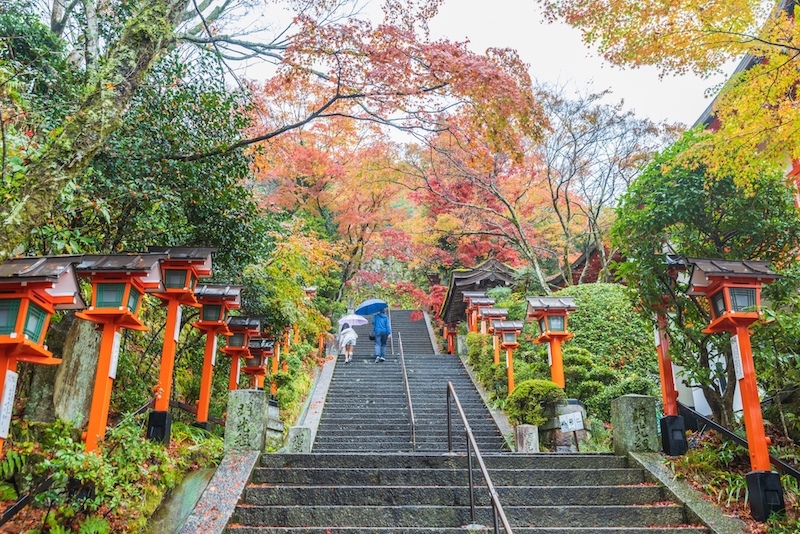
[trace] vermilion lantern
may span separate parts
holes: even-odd
[[[228,327],[227,321],[229,310],[240,308],[240,297],[243,286],[219,285],[198,285],[195,289],[194,294],[201,306],[200,319],[192,325],[206,334],[206,343],[197,412],[196,426],[208,429],[210,425],[208,421],[213,369],[216,363],[217,341],[217,335],[229,336],[233,334]]]
[[[249,342],[251,337],[255,337],[259,335],[261,330],[261,323],[259,319],[242,316],[230,316],[228,319],[228,326],[232,334],[226,338],[226,346],[220,351],[231,357],[231,366],[229,382],[229,389],[232,391],[237,389],[239,380],[240,364],[240,359],[250,357]]]
[[[90,278],[92,286],[91,306],[75,315],[79,318],[102,324],[103,331],[88,426],[85,438],[87,452],[96,449],[98,443],[105,435],[112,387],[116,372],[121,336],[120,329],[125,328],[141,331],[149,330],[138,316],[144,292],[162,289],[159,262],[167,256],[163,254],[146,254],[133,253],[109,255],[86,255],[75,268],[78,276]]]
[[[252,376],[255,383],[254,387],[258,389],[263,389],[264,383],[264,378],[267,373],[267,362],[268,358],[274,355],[274,346],[275,342],[273,339],[259,338],[252,338],[249,342],[250,355],[245,361],[245,367],[241,370],[246,374]]]
[[[485,291],[464,291],[462,294],[463,301],[467,304],[465,313],[466,315],[469,332],[477,332],[477,307],[471,302],[475,299],[487,298]]]
[[[561,345],[564,341],[573,337],[568,331],[567,317],[569,313],[577,309],[574,303],[574,297],[536,297],[528,297],[527,317],[536,320],[539,327],[540,334],[535,343],[548,343],[548,353],[551,372],[551,380],[561,388],[565,388],[565,383]]]
[[[499,337],[501,347],[506,350],[506,360],[508,384],[508,394],[510,395],[515,390],[513,359],[513,350],[519,346],[518,337],[521,333],[524,325],[523,321],[505,321],[496,320],[491,324],[495,335]]]
[[[217,248],[183,247],[148,247],[149,252],[166,255],[161,263],[163,290],[154,293],[167,307],[167,315],[159,376],[159,381],[155,388],[157,393],[153,411],[149,414],[147,434],[148,438],[166,443],[170,440],[172,416],[169,411],[175,355],[181,324],[181,305],[200,307],[194,293],[198,280],[212,275],[212,255]]]
[[[488,318],[483,317],[483,311],[492,308],[495,303],[495,299],[484,297],[486,298],[475,298],[470,300],[470,303],[474,311],[473,311],[476,323],[476,330],[477,328],[477,323],[480,323],[480,333],[487,334]]]
[[[761,284],[773,282],[779,276],[768,268],[768,262],[687,258],[687,264],[692,266],[689,296],[705,296],[710,304],[712,320],[703,333],[730,332],[733,362],[742,397],[744,419],[752,470],[746,476],[751,514],[757,521],[764,521],[774,512],[782,512],[785,506],[779,475],[771,471],[768,447],[769,441],[765,433],[750,341],[749,325],[761,318],[760,301]]]
[[[492,334],[493,346],[493,360],[495,365],[500,363],[499,357],[501,345],[498,333],[494,331],[494,321],[505,321],[509,310],[501,308],[486,308],[481,310],[481,318],[489,324],[488,333]]]
[[[74,264],[80,261],[80,256],[59,257],[31,257],[10,259],[0,264],[0,391],[2,398],[0,409],[0,451],[8,433],[14,402],[17,379],[16,366],[18,361],[47,365],[59,364],[61,360],[53,357],[44,342],[51,316],[56,310],[71,309],[81,309],[86,306],[80,294]]]

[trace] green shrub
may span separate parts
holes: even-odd
[[[512,394],[506,400],[506,413],[513,424],[529,424],[539,426],[546,422],[545,410],[565,401],[566,397],[563,390],[553,382],[546,380],[527,380],[519,383]]]
[[[559,291],[554,296],[574,296],[577,310],[569,315],[569,330],[576,335],[568,344],[574,347],[586,349],[592,354],[595,360],[601,360],[609,367],[647,376],[658,377],[657,361],[652,340],[652,326],[644,321],[634,308],[626,288],[620,284],[596,283],[573,286]]]

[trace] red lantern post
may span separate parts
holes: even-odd
[[[538,343],[548,342],[548,353],[551,372],[551,380],[563,389],[565,385],[562,351],[561,346],[564,341],[570,339],[575,335],[568,332],[567,318],[569,313],[577,309],[574,303],[574,297],[528,297],[527,317],[536,320],[540,331],[540,336],[533,342]]]
[[[508,386],[508,394],[510,395],[515,390],[513,359],[513,350],[519,346],[518,337],[520,335],[524,325],[522,321],[498,321],[494,321],[492,326],[495,334],[499,336],[501,340],[500,347],[506,350],[506,359]]]
[[[489,319],[488,317],[484,317],[483,312],[493,307],[495,303],[495,299],[489,298],[477,298],[471,300],[471,304],[474,310],[476,325],[476,330],[479,330],[481,334],[488,334],[488,323]]]
[[[477,307],[472,304],[473,299],[485,298],[486,296],[485,291],[464,291],[462,294],[463,301],[467,304],[465,313],[468,327],[468,333],[477,332]]]
[[[153,411],[149,414],[147,434],[148,438],[166,443],[170,440],[172,418],[169,410],[176,348],[181,326],[181,304],[196,308],[200,306],[193,294],[199,278],[211,276],[212,270],[212,253],[216,252],[217,248],[177,247],[148,247],[150,252],[165,254],[165,259],[161,262],[163,290],[154,294],[167,306],[167,315],[158,382],[155,388],[157,393]]]
[[[710,305],[712,321],[703,332],[709,334],[725,332],[731,333],[731,344],[734,366],[742,397],[744,420],[752,471],[746,475],[751,513],[756,520],[764,521],[774,512],[784,511],[785,507],[779,475],[771,471],[768,447],[769,441],[765,433],[750,341],[749,325],[761,318],[760,304],[760,291],[762,284],[770,283],[779,276],[768,268],[768,262],[758,261],[737,261],[688,258],[687,263],[692,266],[689,295],[706,297]]]
[[[16,366],[18,361],[44,365],[54,365],[60,363],[44,345],[44,341],[52,314],[59,309],[82,309],[86,306],[80,294],[74,264],[81,260],[82,256],[65,256],[61,257],[30,257],[10,259],[0,264],[0,392],[2,399],[0,406],[0,457],[3,444],[8,434],[14,402],[17,379]]]
[[[241,371],[251,376],[253,380],[253,387],[256,389],[264,389],[264,378],[266,375],[267,359],[274,355],[274,348],[275,342],[273,339],[259,338],[253,338],[249,340],[250,357],[245,360],[245,366]]]
[[[448,354],[456,354],[457,324],[446,324],[443,328],[443,337],[446,341],[447,351]]]
[[[90,278],[92,286],[92,301],[90,307],[75,315],[79,318],[102,324],[102,335],[88,426],[85,437],[86,452],[94,450],[105,435],[112,387],[116,372],[121,336],[120,329],[125,328],[141,331],[149,330],[138,316],[143,294],[147,291],[162,289],[159,262],[167,256],[163,254],[135,254],[98,255],[86,256],[76,268],[77,276]]]
[[[226,347],[220,350],[221,352],[231,357],[231,364],[229,382],[229,390],[233,391],[238,388],[239,376],[241,359],[250,357],[249,343],[251,337],[255,337],[259,335],[261,330],[261,325],[260,320],[253,318],[241,316],[232,316],[228,318],[228,326],[232,334],[227,337]]]
[[[228,314],[230,310],[239,308],[242,286],[208,285],[198,285],[194,293],[202,307],[199,321],[192,324],[206,335],[206,341],[196,421],[195,426],[208,429],[210,425],[208,421],[212,382],[213,369],[216,363],[217,341],[217,335],[229,336],[233,334],[227,324]]]
[[[495,365],[500,364],[500,355],[501,343],[500,334],[494,330],[494,321],[505,321],[509,310],[500,308],[485,308],[480,311],[482,319],[488,323],[488,333],[492,335],[493,347],[493,360]]]

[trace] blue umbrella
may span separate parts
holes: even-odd
[[[378,312],[389,306],[385,301],[378,299],[368,299],[362,302],[354,311],[355,314],[364,315],[370,315]]]

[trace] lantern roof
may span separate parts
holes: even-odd
[[[692,268],[690,280],[690,289],[686,295],[697,296],[706,295],[708,290],[712,289],[725,280],[739,282],[768,283],[781,276],[768,268],[769,262],[765,261],[734,260],[687,258],[687,262]]]
[[[209,277],[212,273],[212,254],[219,250],[215,247],[190,247],[186,246],[170,247],[163,247],[151,246],[147,248],[149,252],[166,254],[165,262],[178,261],[182,263],[188,263],[194,267],[198,277]]]
[[[474,307],[482,307],[493,306],[496,301],[492,298],[474,298],[470,300],[470,304]]]
[[[467,302],[479,298],[486,298],[486,291],[464,291],[461,293],[463,298],[463,302]]]
[[[252,351],[253,349],[260,350],[273,350],[275,342],[273,339],[261,338],[251,338],[249,341],[249,347]]]
[[[74,266],[84,257],[79,255],[69,256],[35,257],[23,257],[8,259],[0,264],[0,285],[12,284],[19,285],[27,285],[36,284],[41,286],[46,299],[52,303],[55,309],[84,309],[86,305],[80,293],[76,272]]]
[[[83,277],[92,276],[99,273],[121,273],[129,275],[134,275],[140,278],[143,288],[149,292],[155,292],[163,290],[159,266],[161,260],[167,256],[163,254],[133,252],[107,255],[84,255],[81,262],[77,264],[75,268],[78,276]]]
[[[240,304],[241,292],[245,286],[214,284],[198,284],[194,291],[194,295],[200,299],[221,300],[232,303],[237,308]]]
[[[534,296],[532,297],[527,297],[528,308],[527,311],[528,316],[532,316],[538,312],[555,311],[562,311],[569,312],[577,310],[574,297],[550,297]]]
[[[480,314],[484,317],[507,317],[508,313],[508,309],[504,308],[487,308],[481,310]]]
[[[240,331],[247,330],[260,331],[261,320],[255,318],[243,316],[230,316],[228,319],[228,325],[230,329]]]
[[[523,321],[510,321],[496,320],[492,322],[492,327],[496,333],[509,332],[516,332],[518,333],[522,331],[524,325]]]

